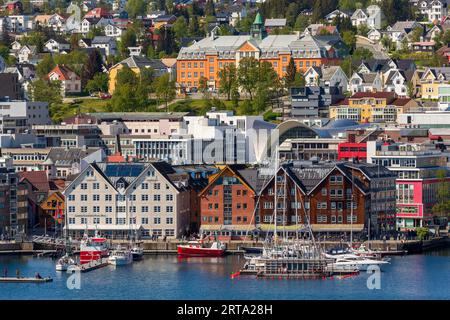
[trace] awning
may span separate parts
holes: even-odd
[[[278,226],[277,227],[277,232],[286,231],[307,231],[307,228],[302,224],[297,224],[299,225]],[[275,228],[276,227],[272,224],[260,224],[258,226],[261,231],[265,231],[265,232],[269,231],[273,232]]]
[[[257,229],[257,227],[256,226],[242,225],[212,225],[204,224],[200,226],[200,230],[203,231],[252,231]]]
[[[127,224],[121,225],[107,225],[103,224],[99,225],[87,224],[70,224],[68,230],[70,231],[87,230],[91,231],[92,230],[98,230],[109,231],[107,230],[115,231],[119,230],[124,231],[129,231],[140,230],[142,227],[142,225],[131,225]],[[64,230],[67,229],[65,225]]]
[[[312,224],[312,228],[313,232],[349,232],[352,230],[355,232],[359,232],[364,230],[364,224],[352,224],[354,225],[346,224]]]

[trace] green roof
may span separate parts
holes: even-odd
[[[263,23],[262,18],[259,12],[258,12],[253,23],[254,24],[258,24],[262,25]]]

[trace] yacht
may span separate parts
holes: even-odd
[[[334,262],[331,265],[332,268],[339,271],[353,269],[358,269],[359,271],[363,271],[367,270],[369,266],[375,265],[381,268],[385,265],[389,263],[389,262],[381,260],[376,260],[355,256],[349,255],[344,256],[346,257],[340,257],[336,258]]]
[[[56,265],[56,271],[67,271],[70,266],[75,266],[76,264],[75,260],[72,258],[67,254],[65,255],[59,259]]]

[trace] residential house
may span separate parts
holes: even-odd
[[[419,83],[420,87],[420,93],[421,98],[426,99],[438,99],[439,85],[449,83],[450,79],[450,67],[440,67],[438,68],[427,68],[420,79]]]
[[[126,65],[134,72],[137,74],[139,74],[143,68],[150,68],[154,71],[154,75],[157,77],[169,72],[169,70],[160,60],[154,59],[149,59],[145,57],[133,55],[128,58],[120,62],[113,66],[109,70],[109,87],[108,91],[111,95],[114,92],[116,84],[116,78],[119,71]]]
[[[17,0],[10,0],[1,6],[1,11],[7,14],[20,14],[23,10],[23,6],[21,1]]]
[[[36,46],[28,45],[23,45],[19,51],[17,52],[17,56],[16,56],[19,63],[26,63],[37,64],[39,58],[38,57],[37,47]]]
[[[340,17],[341,19],[345,18],[349,18],[351,17],[351,13],[350,12],[346,12],[338,9],[336,9],[325,16],[325,20],[329,23],[332,23],[336,17]]]
[[[410,47],[412,51],[416,52],[433,53],[435,52],[435,45],[436,45],[434,41],[420,41],[418,42],[413,42],[409,44]]]
[[[278,18],[276,19],[265,19],[264,27],[265,27],[267,33],[271,34],[274,30],[279,29],[284,29],[282,28],[286,27],[286,19],[284,18]]]
[[[424,28],[421,24],[416,21],[398,21],[392,26],[387,27],[387,29],[386,33],[394,44],[395,44],[397,49],[401,49],[402,47],[402,42],[408,40],[407,37],[415,28]]]
[[[447,0],[421,0],[416,3],[418,9],[421,14],[427,18],[430,23],[439,22],[447,15],[448,9],[448,5]]]
[[[367,38],[371,40],[376,42],[380,41],[383,35],[380,30],[374,29],[372,29],[368,32],[367,37]]]
[[[355,72],[349,80],[349,91],[353,94],[360,92],[374,92],[381,91],[383,83],[381,77],[379,73],[371,72],[367,73]]]
[[[50,39],[44,44],[44,51],[54,53],[60,53],[63,51],[70,50],[70,43],[69,43],[63,39],[52,39],[54,38]]]
[[[162,27],[170,26],[176,21],[177,17],[174,15],[160,15],[153,20],[155,30],[156,29],[158,29]]]
[[[95,8],[86,13],[84,17],[86,19],[94,18],[98,19],[103,18],[111,18],[111,15],[105,8],[101,7],[97,7],[99,8]]]
[[[319,67],[311,67],[305,72],[304,76],[306,81],[307,86],[313,85],[311,86],[324,86],[335,87],[339,88],[341,92],[346,92],[348,89],[348,79],[345,73],[340,66],[323,66]]]
[[[65,199],[63,195],[58,191],[52,193],[44,200],[40,203],[41,213],[39,217],[39,224],[42,226],[46,226],[47,230],[52,229],[56,229],[61,230],[65,224],[64,218],[65,208]]]
[[[91,43],[92,47],[95,48],[104,49],[107,56],[112,56],[116,55],[117,51],[117,45],[115,40],[113,37],[103,36],[95,36]]]
[[[382,13],[380,7],[376,5],[371,5],[364,9],[358,9],[353,13],[351,17],[351,21],[353,26],[358,27],[362,25],[365,25],[370,28],[379,29],[381,28]]]
[[[65,96],[69,93],[77,93],[81,92],[81,78],[74,72],[66,66],[62,65],[58,65],[48,73],[47,78],[51,81],[61,81],[61,96]]]
[[[242,5],[234,5],[229,8],[228,7],[228,12],[230,12],[230,17],[229,24],[234,27],[237,25],[238,21],[239,21],[247,17],[247,11],[246,6]]]
[[[435,52],[437,53],[437,54],[445,59],[450,65],[450,44],[448,44],[443,46]]]

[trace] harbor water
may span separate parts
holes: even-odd
[[[221,258],[194,258],[182,259],[174,255],[149,255],[131,265],[118,267],[108,266],[104,268],[81,274],[70,290],[67,285],[69,274],[55,271],[55,260],[48,258],[38,258],[30,256],[20,256],[4,255],[0,256],[0,272],[2,277],[6,267],[10,277],[16,275],[16,270],[20,269],[20,275],[33,277],[37,271],[42,276],[52,276],[53,282],[47,283],[0,283],[0,299],[62,299],[66,300],[77,299],[230,299],[352,299],[450,299],[450,249],[447,248],[419,255],[392,257],[391,264],[385,267],[380,277],[379,289],[369,289],[366,282],[371,275],[364,272],[355,277],[312,280],[257,279],[253,276],[241,276],[233,279],[229,276],[244,264],[243,256],[234,255]]]

